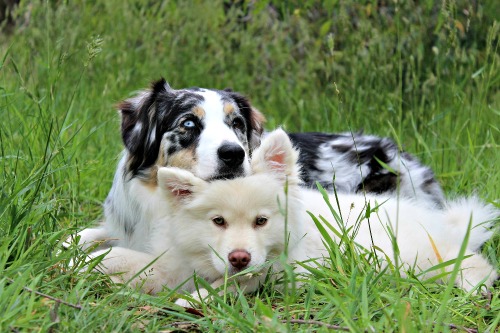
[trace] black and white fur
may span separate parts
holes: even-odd
[[[249,174],[252,151],[259,146],[263,131],[264,116],[252,106],[245,97],[233,91],[196,88],[174,90],[162,79],[152,84],[152,88],[118,104],[122,117],[121,132],[125,147],[115,175],[112,187],[104,205],[105,217],[103,224],[96,229],[86,229],[81,232],[79,243],[86,247],[94,241],[106,241],[102,246],[121,246],[147,252],[147,238],[150,222],[156,220],[160,214],[165,214],[163,204],[158,195],[157,172],[159,167],[168,166],[182,168],[205,180],[230,179]],[[336,188],[339,193],[369,192],[390,194],[414,198],[433,207],[440,206],[444,200],[443,193],[431,170],[406,153],[401,153],[396,144],[389,139],[359,134],[296,133],[289,135],[293,143],[300,151],[299,162],[303,168],[302,177],[306,186],[315,188],[316,180],[328,189]],[[379,161],[390,167],[385,169]]]
[[[444,199],[444,195],[440,186],[434,177],[433,171],[428,167],[423,165],[413,156],[405,152],[401,152],[391,139],[357,133],[328,134],[324,133],[288,133],[290,138],[296,148],[300,150],[299,163],[302,168],[302,180],[310,187],[315,188],[318,181],[325,189],[333,189],[333,177],[335,177],[335,189],[341,193],[351,193],[366,192],[378,194],[391,193],[404,197],[414,198],[432,205],[442,206]]]

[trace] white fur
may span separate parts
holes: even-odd
[[[162,218],[150,220],[149,234],[143,233],[141,250],[117,247],[92,253],[94,257],[109,252],[101,263],[101,269],[116,281],[125,282],[130,280],[133,285],[140,285],[145,292],[157,292],[164,287],[173,288],[187,280],[181,289],[192,293],[195,298],[208,296],[206,289],[196,293],[192,277],[194,273],[210,282],[215,289],[225,283],[224,276],[237,273],[228,260],[229,254],[235,250],[244,250],[251,254],[250,266],[257,267],[279,256],[285,249],[285,239],[288,238],[288,263],[315,258],[321,263],[327,253],[317,229],[305,210],[324,217],[336,226],[328,207],[319,192],[299,187],[297,155],[285,133],[279,129],[269,135],[255,153],[252,162],[253,175],[243,178],[208,183],[188,171],[175,168],[160,168],[158,176],[162,200],[151,203],[156,210],[165,205]],[[393,243],[388,231],[394,235],[400,251],[398,258],[402,274],[410,266],[423,272],[443,261],[457,258],[469,226],[470,234],[465,253],[466,258],[460,263],[461,271],[454,283],[466,290],[471,290],[481,283],[490,286],[497,275],[494,268],[477,251],[478,247],[491,236],[490,224],[499,214],[498,209],[480,202],[476,197],[449,203],[444,210],[432,209],[416,201],[391,197],[355,195],[340,195],[338,211],[343,218],[342,222],[346,228],[357,224],[360,228],[353,236],[355,242],[365,249],[372,249],[375,244],[380,259],[387,257],[394,261]],[[236,277],[241,287],[248,292],[254,291],[264,281],[266,269],[260,274]],[[212,222],[213,216],[223,216],[227,223],[224,229]],[[254,223],[257,216],[266,216],[269,220],[264,226],[256,227]],[[372,210],[369,219],[358,220],[357,216],[364,216],[368,201]],[[287,226],[282,212],[288,199]],[[429,277],[442,271],[429,271],[424,277]],[[288,184],[288,197],[284,192],[285,180]],[[282,269],[278,262],[272,267],[278,271]],[[446,267],[446,272],[454,269],[452,265]],[[178,304],[187,305],[186,301],[180,300]],[[335,206],[335,197],[330,202]],[[156,261],[144,269],[152,260]],[[337,239],[333,232],[330,237]],[[113,275],[122,272],[126,274]]]
[[[201,106],[205,110],[209,110],[205,114],[205,128],[202,132],[199,138],[199,143],[196,149],[198,160],[194,168],[193,173],[203,179],[211,179],[215,174],[219,160],[218,161],[217,149],[221,146],[223,142],[238,144],[242,149],[246,151],[245,147],[242,146],[240,141],[233,130],[224,122],[225,115],[223,110],[224,106],[219,94],[213,91],[207,90],[203,90],[199,93],[205,98]],[[249,165],[248,151],[244,161],[244,171],[248,174],[250,168]]]

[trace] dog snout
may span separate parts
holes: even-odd
[[[244,250],[235,250],[230,253],[229,252],[228,259],[229,261],[233,267],[240,270],[244,268],[250,263],[251,259],[251,254],[248,252]]]
[[[225,165],[232,168],[240,166],[243,162],[245,158],[245,152],[241,146],[237,144],[233,143],[225,143],[219,147],[217,153],[220,160],[224,162]]]

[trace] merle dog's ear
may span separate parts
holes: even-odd
[[[294,149],[288,135],[281,129],[277,129],[266,136],[262,141],[261,145],[254,153],[252,160],[252,172],[256,174],[259,173],[271,173],[283,180],[287,178],[289,182],[294,184],[299,182],[299,176],[300,168],[298,164],[298,151]]]
[[[150,97],[151,93],[150,91],[142,91],[136,96],[121,102],[117,106],[118,109],[121,115],[121,129],[122,139],[125,146],[132,154],[137,151],[140,140],[142,129],[142,122],[140,121],[141,115],[141,110],[143,106]]]
[[[150,90],[142,91],[135,96],[120,103],[117,106],[121,114],[121,132],[123,142],[126,148],[130,153],[130,169],[134,171],[144,166],[151,165],[156,160],[159,148],[160,141],[156,134],[160,130],[156,125],[158,115],[157,112],[152,112],[151,109],[156,107],[155,104],[159,96],[168,96],[173,91],[165,80],[161,79],[153,83]]]
[[[266,120],[264,116],[259,110],[252,106],[251,109],[251,113],[250,118],[252,125],[253,130],[249,142],[252,151],[257,148],[260,144],[261,142],[261,138],[264,130],[263,126]]]
[[[247,138],[250,146],[250,151],[252,151],[260,145],[261,138],[263,131],[263,125],[265,122],[265,118],[261,112],[252,106],[247,98],[240,94],[232,91],[231,89],[226,88],[225,91],[230,93],[231,96],[236,103],[245,118],[248,128]]]
[[[206,183],[205,181],[197,177],[187,170],[173,167],[160,167],[157,174],[159,187],[169,198],[183,202],[192,198],[195,193],[205,187]]]

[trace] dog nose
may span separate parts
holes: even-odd
[[[232,266],[238,269],[242,269],[246,267],[250,262],[251,261],[251,257],[250,253],[244,250],[235,250],[230,253],[229,252],[228,259]]]
[[[233,143],[225,143],[218,148],[217,152],[219,159],[223,161],[226,166],[231,167],[236,167],[242,164],[244,160],[245,156],[245,152],[241,146],[237,144]]]

